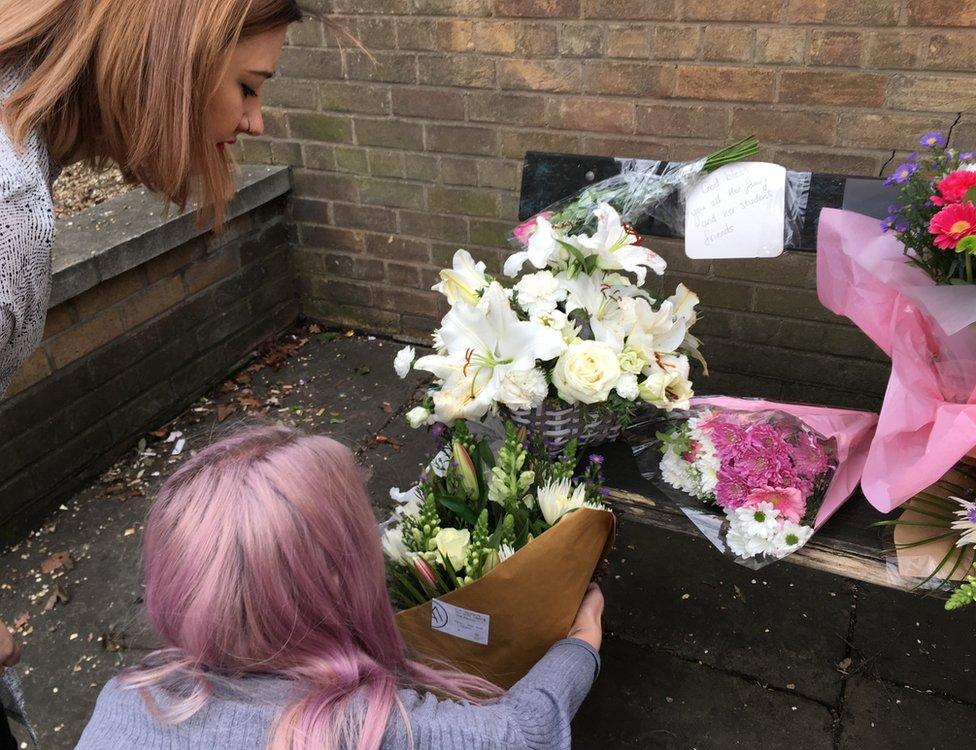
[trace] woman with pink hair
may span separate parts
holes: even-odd
[[[149,618],[165,646],[105,685],[78,749],[119,750],[126,748],[336,749],[570,748],[570,722],[598,673],[603,597],[592,584],[568,638],[557,642],[524,678],[506,693],[487,681],[449,669],[433,669],[410,660],[387,594],[379,535],[361,473],[350,450],[333,440],[281,427],[253,428],[208,447],[184,464],[161,488],[147,519],[145,543],[146,602]]]

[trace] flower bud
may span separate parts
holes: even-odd
[[[476,467],[472,458],[460,441],[455,440],[452,447],[453,451],[453,457],[458,467],[463,488],[469,497],[473,499],[479,497],[479,485]]]

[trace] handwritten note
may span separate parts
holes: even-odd
[[[779,165],[760,162],[741,162],[722,167],[706,176],[687,193],[686,200],[685,223],[685,247],[687,256],[694,259],[764,258],[779,256],[784,247],[786,169]]]

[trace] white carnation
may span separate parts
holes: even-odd
[[[566,291],[554,275],[547,270],[525,275],[513,288],[518,294],[518,301],[520,306],[531,314],[554,310],[558,302],[566,298]]]
[[[548,392],[549,385],[543,372],[536,367],[530,370],[512,371],[507,373],[503,381],[496,399],[513,409],[534,409],[542,404]]]
[[[619,379],[615,387],[616,391],[621,398],[632,401],[637,399],[639,395],[639,389],[637,375],[630,373],[623,373]]]
[[[398,352],[394,360],[394,368],[397,374],[401,379],[406,377],[409,373],[413,363],[416,358],[416,353],[414,347],[410,346],[406,346]]]

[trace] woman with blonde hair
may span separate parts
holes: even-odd
[[[570,722],[598,673],[603,599],[595,585],[588,591],[572,628],[507,694],[485,680],[454,671],[427,667],[409,658],[387,594],[379,534],[360,471],[350,450],[328,437],[306,435],[285,427],[253,428],[208,447],[179,468],[160,489],[146,521],[144,555],[147,616],[165,646],[105,686],[77,750],[180,748],[186,750],[379,750],[460,750],[570,748]]]
[[[140,183],[184,210],[192,193],[201,206],[201,225],[212,219],[217,230],[222,227],[225,204],[233,193],[232,158],[226,147],[240,134],[261,135],[261,87],[277,65],[287,26],[304,16],[294,0],[0,0],[0,397],[15,372],[41,341],[50,293],[51,253],[54,237],[51,185],[62,167],[84,159],[98,168],[114,162],[129,181]]]

